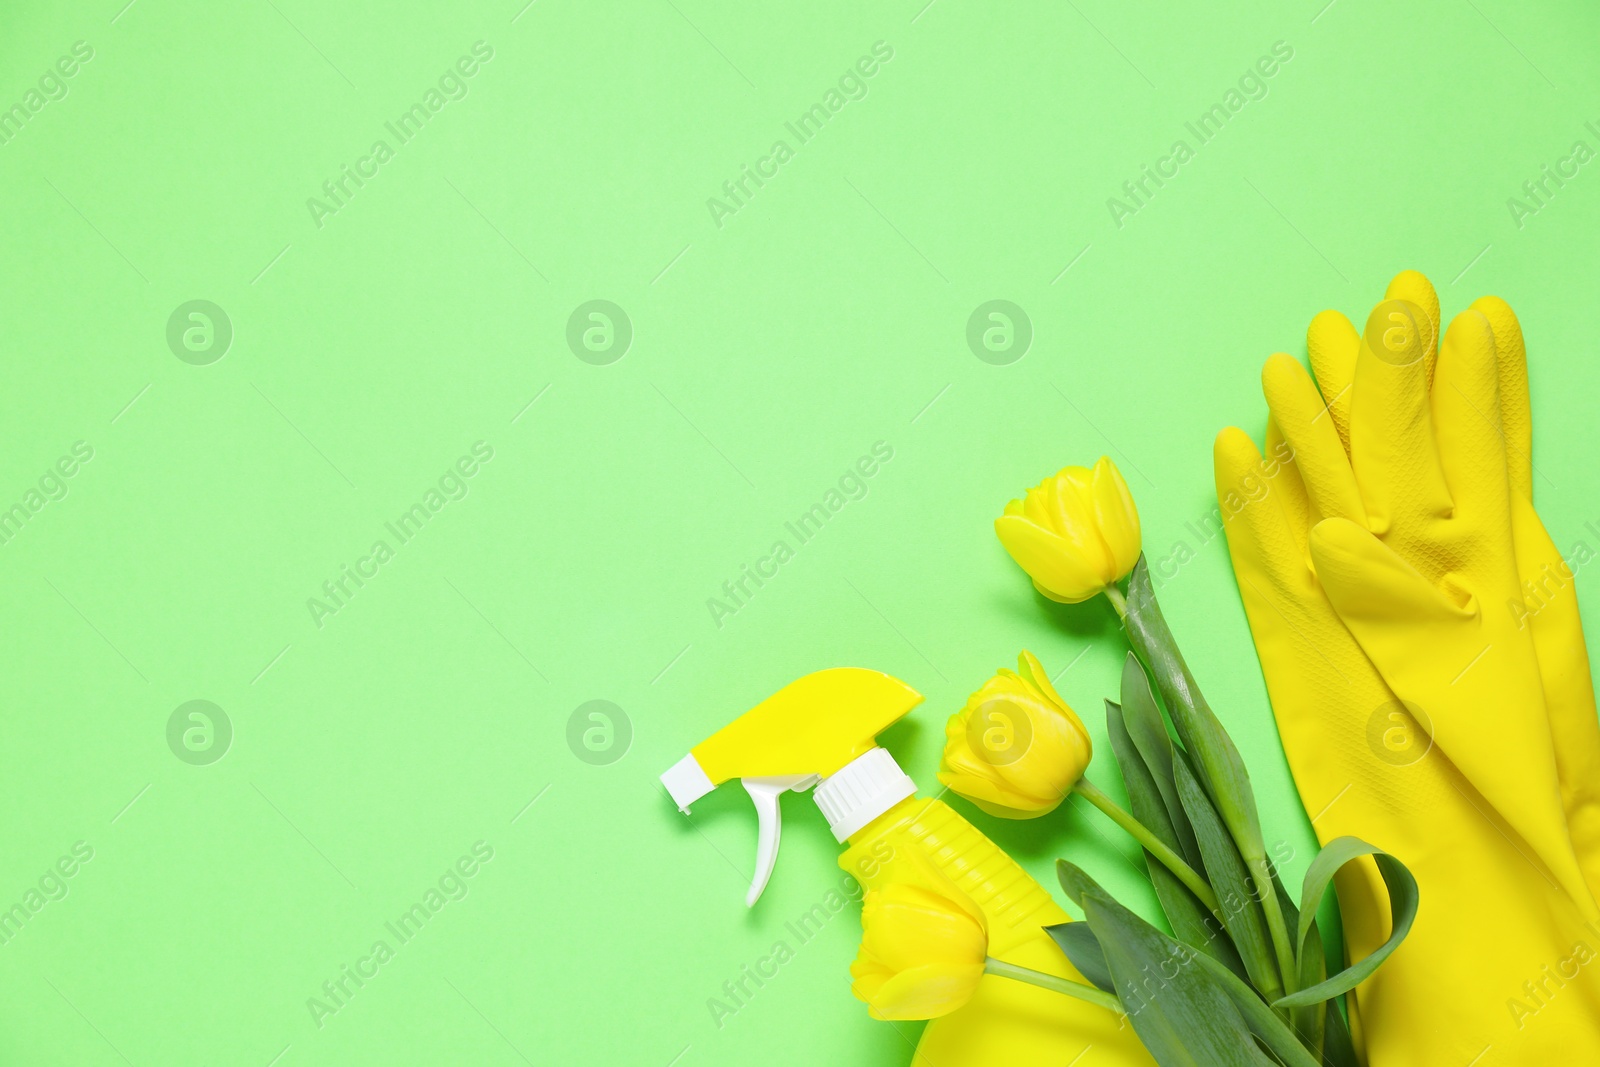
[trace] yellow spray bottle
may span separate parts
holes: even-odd
[[[896,881],[928,885],[931,879],[947,879],[973,899],[988,919],[991,956],[1010,963],[1083,982],[1042,928],[1070,920],[1045,890],[995,844],[940,799],[915,797],[916,785],[877,742],[877,735],[923,700],[920,694],[892,676],[863,668],[838,668],[810,674],[785,687],[697,746],[660,778],[681,811],[722,783],[738,778],[756,805],[759,826],[757,862],[746,905],[754,905],[771,877],[781,840],[780,794],[815,787],[814,797],[837,840],[847,845],[838,863],[868,890]],[[1153,1064],[1125,1019],[1103,1008],[996,975],[986,975],[965,1007],[928,1023],[913,1059],[914,1067],[1008,1067],[1036,1063],[1078,1067],[1116,1067]]]

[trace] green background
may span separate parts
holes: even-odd
[[[989,526],[1007,498],[1063,464],[1114,456],[1138,498],[1151,562],[1169,559],[1160,595],[1191,662],[1252,767],[1270,840],[1293,847],[1296,885],[1313,841],[1282,761],[1222,539],[1210,536],[1210,439],[1226,423],[1260,429],[1259,364],[1273,350],[1303,351],[1304,324],[1323,306],[1362,315],[1398,268],[1429,272],[1450,311],[1496,291],[1523,314],[1532,357],[1538,504],[1559,545],[1600,544],[1591,421],[1599,375],[1584,331],[1596,288],[1600,177],[1582,169],[1519,226],[1506,203],[1600,121],[1592,6],[1480,0],[1207,4],[749,4],[694,0],[328,6],[295,0],[7,5],[0,34],[0,109],[22,104],[27,121],[1,148],[0,505],[29,515],[1,550],[0,909],[64,884],[0,949],[0,1063],[33,1064],[906,1063],[917,1029],[872,1022],[846,989],[859,929],[852,905],[719,1028],[706,1004],[844,876],[812,802],[790,795],[784,850],[766,898],[746,912],[755,823],[736,785],[679,816],[655,777],[718,726],[799,674],[846,663],[891,671],[928,698],[885,742],[924,787],[934,784],[944,717],[1023,646],[1037,652],[1103,743],[1100,698],[1112,694],[1123,647],[1106,605],[1059,608],[1033,595]],[[1071,855],[1148,913],[1127,843],[1077,807],[1033,824],[980,823],[1044,881],[1055,855]],[[720,627],[706,604],[880,440],[894,451],[866,487]],[[307,1005],[479,841],[494,858],[320,1028]],[[967,346],[967,318],[994,298],[1021,306],[1034,334],[1020,361],[992,366]],[[632,345],[609,366],[579,360],[566,340],[569,315],[595,298],[625,309]],[[168,317],[196,298],[220,305],[234,332],[223,358],[197,366],[168,347]],[[221,760],[191,766],[167,742],[174,709],[197,698],[222,708],[233,734]],[[893,58],[805,145],[785,130],[880,40]],[[1281,40],[1294,54],[1206,145],[1185,130]],[[385,531],[481,440],[494,454],[406,545]],[[408,144],[385,130],[481,40],[493,53]],[[1106,201],[1182,138],[1196,154],[1119,228]],[[306,603],[382,538],[394,555],[320,627]],[[719,226],[706,202],[782,138],[794,155]],[[306,202],[383,138],[394,155],[319,226]],[[621,708],[610,752],[569,745],[568,720],[591,699]],[[94,49],[57,98],[29,112],[28,94],[78,40]],[[45,876],[79,841],[94,854],[61,884]],[[94,456],[59,483],[46,475],[81,440]]]

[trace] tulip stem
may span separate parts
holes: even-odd
[[[1253,885],[1261,888],[1260,902],[1262,906],[1286,992],[1292,993],[1297,990],[1299,974],[1291,941],[1273,881],[1271,866],[1263,855],[1257,855],[1246,859]]]
[[[1084,777],[1075,784],[1074,790],[1132,836],[1153,856],[1177,877],[1211,912],[1220,912],[1220,902],[1209,884],[1179,856],[1131,814],[1123,809],[1108,795]]]
[[[989,956],[984,963],[986,972],[1030,984],[1098,1005],[1119,1014],[1126,1014],[1123,1005],[1117,996],[1096,987],[1005,962]]]
[[[1114,583],[1106,586],[1103,590],[1104,594],[1116,610],[1120,618],[1126,619],[1127,613],[1127,603],[1125,595]]]

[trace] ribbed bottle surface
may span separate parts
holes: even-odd
[[[1039,923],[1033,918],[1039,910],[1056,906],[1039,884],[1022,868],[964,818],[942,802],[930,801],[900,827],[898,832],[910,838],[926,856],[992,919],[1032,936],[1037,936]]]

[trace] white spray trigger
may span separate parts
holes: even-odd
[[[752,883],[746,897],[746,907],[752,907],[762,894],[773,872],[781,839],[781,812],[778,799],[782,793],[789,790],[800,791],[810,788],[818,782],[818,775],[812,774],[743,778],[741,783],[752,798],[758,816],[758,844],[755,870]]]

